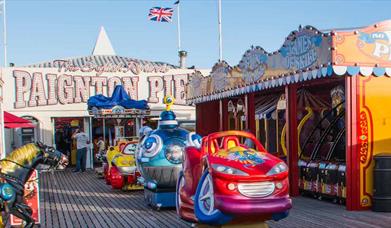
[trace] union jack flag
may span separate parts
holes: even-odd
[[[154,7],[150,9],[150,11],[148,17],[149,20],[161,22],[172,22],[173,9],[171,8]]]

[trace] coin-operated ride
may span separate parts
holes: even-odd
[[[107,168],[107,166],[106,155],[102,153],[103,154],[99,153],[95,156],[96,160],[102,164],[102,167],[96,167],[95,170],[96,175],[97,173],[98,178],[104,178],[104,172],[105,164]]]
[[[4,159],[0,160],[0,165],[1,169],[0,176],[0,227],[7,227],[8,219],[11,214],[23,220],[23,227],[28,228],[34,227],[35,222],[34,218],[38,219],[39,213],[34,213],[33,206],[27,202],[29,195],[24,194],[29,191],[26,187],[32,174],[39,164],[49,165],[49,170],[64,169],[68,164],[68,158],[60,152],[53,148],[54,147],[47,146],[39,142],[27,144],[14,150]],[[39,194],[36,192],[32,194]]]
[[[135,138],[124,140],[120,140],[117,144],[117,146],[111,147],[108,150],[107,155],[107,165],[105,177],[106,183],[111,185],[113,189],[132,190],[142,189],[144,186],[137,184],[137,179],[140,175],[139,171],[137,170],[135,158],[135,153],[137,148],[138,140]]]
[[[159,209],[162,207],[175,207],[175,195],[177,178],[182,166],[184,147],[191,146],[199,147],[200,143],[201,137],[193,132],[191,133],[185,129],[179,128],[175,113],[171,110],[171,106],[174,102],[172,97],[167,96],[163,99],[167,109],[161,113],[158,128],[147,133],[140,142],[137,154],[137,164],[142,177],[138,180],[144,184],[144,194],[146,202],[155,209]]]
[[[259,141],[250,133],[239,131],[224,131],[210,134],[202,139],[201,148],[186,147],[184,157],[183,168],[178,179],[176,200],[177,213],[183,219],[190,222],[197,222],[212,225],[223,225],[229,223],[254,223],[263,222],[270,219],[279,220],[286,217],[292,204],[289,194],[288,167],[283,161],[267,152]]]
[[[122,148],[124,144],[125,146],[125,142],[123,142],[119,141],[116,146],[110,146],[107,150],[105,157],[105,161],[103,164],[103,173],[106,184],[111,185],[111,181],[110,170],[112,166],[112,161],[114,157],[115,156],[120,153],[120,151],[119,146],[122,145]]]

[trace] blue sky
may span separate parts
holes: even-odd
[[[23,65],[64,58],[91,55],[100,26],[104,26],[118,55],[143,59],[168,62],[174,64],[178,63],[177,50],[176,15],[174,17],[174,23],[159,23],[146,20],[149,8],[156,6],[170,7],[175,0],[64,0],[7,0],[8,48],[8,60],[18,65]],[[223,57],[231,65],[237,65],[242,55],[251,45],[260,46],[271,52],[277,50],[282,44],[286,36],[300,25],[313,25],[319,29],[340,28],[363,26],[391,18],[391,1],[360,0],[352,1],[318,1],[304,0],[300,1],[232,0],[222,0],[223,30]],[[181,0],[182,47],[189,52],[188,66],[194,65],[201,68],[211,68],[219,58],[218,45],[217,0]],[[2,63],[3,54],[0,58]]]

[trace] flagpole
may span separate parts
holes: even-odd
[[[7,26],[6,21],[6,0],[4,0],[3,3],[3,37],[4,35],[3,39],[4,45],[3,43],[4,47],[4,67],[7,67],[7,62],[8,64],[7,57],[7,31],[6,24]]]
[[[5,158],[6,153],[5,140],[4,121],[4,106],[2,102],[1,101],[0,107],[1,123],[0,121],[1,127],[0,132],[1,130],[1,139],[0,137],[1,143],[1,151],[2,149],[0,156],[1,159]],[[7,61],[6,42],[6,19],[5,4],[5,0],[3,2],[3,26],[4,32],[3,30],[4,38],[4,67],[8,66],[7,65]]]
[[[180,1],[177,5],[177,26],[178,42],[178,52],[182,51],[181,50],[181,40],[180,25]]]
[[[218,18],[219,34],[219,60],[221,61],[223,60],[223,56],[222,41],[222,23],[221,6],[221,0],[218,0]]]

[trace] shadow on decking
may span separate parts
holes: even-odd
[[[189,227],[191,225],[179,219],[175,210],[170,210],[154,211],[144,203],[143,191],[136,191],[124,192],[117,190],[112,190],[110,186],[105,184],[103,180],[97,178],[94,172],[90,171],[83,173],[75,174],[70,172],[70,170],[55,172],[53,176],[49,173],[43,173],[40,184],[41,188],[41,218],[43,227],[133,227],[137,228],[144,227]],[[272,227],[301,227],[374,227],[391,227],[391,213],[376,213],[369,211],[364,211],[354,212],[346,211],[344,206],[309,198],[299,197],[293,200],[293,207],[288,218],[278,222],[267,222]]]

